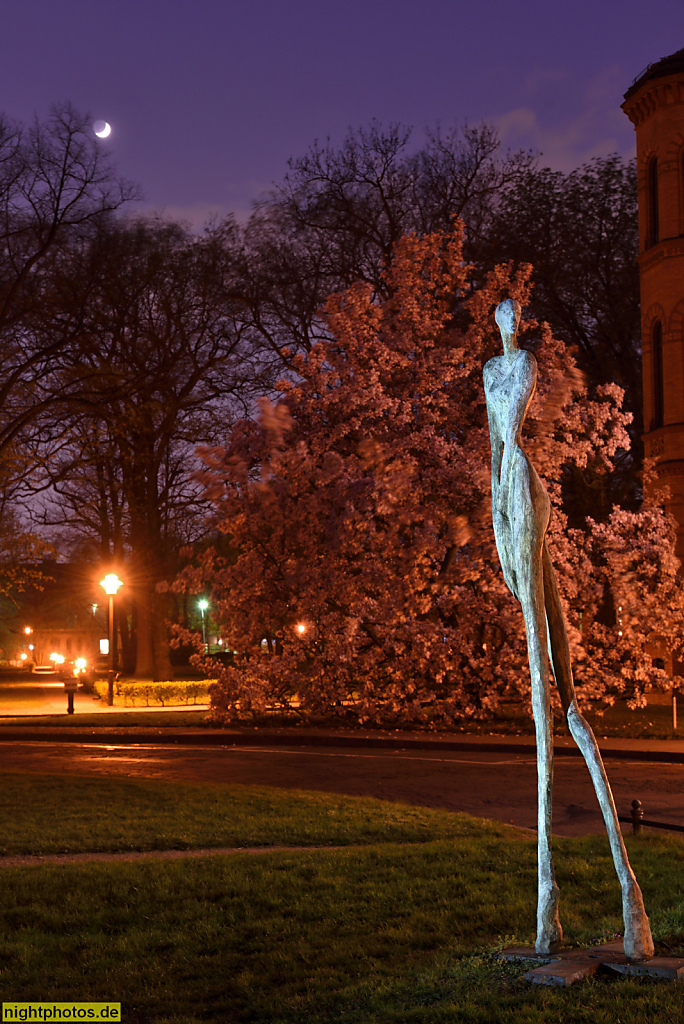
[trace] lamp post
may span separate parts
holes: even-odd
[[[205,613],[209,606],[209,602],[205,599],[202,599],[197,603],[200,610],[202,619],[202,631],[204,650],[205,648],[205,655],[207,651],[206,632]]]
[[[116,574],[108,574],[100,583],[109,598],[109,629],[108,652],[108,696],[107,700],[108,706],[113,706],[114,686],[114,598],[118,590],[123,584]]]

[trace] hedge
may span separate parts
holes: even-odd
[[[208,687],[213,680],[196,680],[153,682],[147,681],[120,681],[115,681],[115,703],[120,704],[123,697],[123,706],[159,706],[205,704],[209,702]],[[108,684],[106,680],[95,680],[92,688],[100,699],[107,700]]]

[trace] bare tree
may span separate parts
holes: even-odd
[[[501,196],[489,229],[489,237],[482,240],[479,256],[484,267],[506,260],[533,264],[533,288],[528,312],[552,325],[554,332],[575,351],[578,363],[591,386],[614,382],[625,390],[625,406],[632,414],[631,451],[620,454],[614,474],[600,479],[582,472],[578,467],[568,472],[565,488],[577,512],[573,525],[578,525],[590,509],[594,517],[605,518],[615,501],[633,506],[641,500],[637,474],[643,457],[640,318],[637,256],[638,244],[636,165],[615,155],[596,159],[567,174],[543,168],[529,169]]]
[[[413,148],[411,129],[395,124],[386,129],[374,121],[368,128],[351,132],[339,148],[315,143],[306,155],[291,162],[285,181],[257,207],[247,227],[243,255],[243,288],[255,337],[275,363],[290,369],[293,352],[308,351],[315,341],[326,334],[318,313],[329,294],[346,289],[358,280],[369,283],[377,295],[384,297],[387,285],[381,273],[399,239],[406,234],[449,229],[455,216],[463,217],[466,225],[466,256],[470,258],[488,224],[499,196],[531,167],[530,153],[502,154],[494,130],[486,125],[428,133],[423,147]]]
[[[68,338],[59,369],[45,386],[69,396],[66,415],[43,415],[37,447],[43,453],[41,485],[52,498],[43,520],[91,538],[101,557],[123,559],[133,601],[137,675],[168,679],[170,670],[166,625],[167,597],[159,587],[175,571],[174,552],[205,529],[206,508],[192,474],[198,467],[194,454],[195,445],[221,439],[237,406],[243,414],[252,387],[259,387],[259,367],[250,363],[238,304],[230,290],[235,230],[224,224],[199,238],[168,222],[141,220],[103,226],[86,246],[74,247],[57,290],[48,329]]]
[[[54,286],[54,273],[69,247],[92,232],[96,225],[138,194],[133,186],[117,177],[111,163],[93,137],[88,118],[75,112],[69,104],[54,108],[45,124],[37,121],[27,128],[0,117],[0,456],[34,418],[47,397],[40,384],[53,369],[66,340],[63,335],[41,331],[41,322],[45,302]]]
[[[0,589],[4,594],[21,590],[26,579],[36,581],[36,563],[49,549],[39,537],[27,532],[16,511],[16,491],[31,473],[29,453],[25,443],[46,403],[62,402],[65,396],[57,392],[48,395],[43,386],[58,364],[66,339],[40,330],[43,314],[55,285],[55,273],[69,248],[92,233],[98,223],[110,216],[137,193],[131,185],[117,177],[112,164],[94,138],[88,119],[66,105],[53,108],[46,122],[34,121],[28,128],[0,114]]]

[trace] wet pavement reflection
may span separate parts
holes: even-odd
[[[507,755],[498,753],[360,749],[351,751],[332,748],[242,747],[144,746],[13,741],[0,743],[0,771],[61,773],[73,777],[85,774],[119,777],[262,786],[372,796],[388,800],[464,812],[531,828],[536,826],[536,764],[529,754]],[[609,760],[607,768],[620,814],[629,814],[632,799],[641,799],[648,818],[684,824],[684,765]],[[554,833],[567,836],[603,832],[603,823],[587,770],[580,757],[558,756],[555,765]]]

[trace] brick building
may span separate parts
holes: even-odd
[[[639,219],[639,255],[643,359],[645,454],[656,460],[659,478],[670,490],[669,508],[679,523],[677,554],[684,563],[684,48],[648,66],[627,90],[622,108],[634,125],[636,135]]]
[[[55,652],[69,661],[84,657],[92,668],[100,661],[100,641],[108,636],[107,605],[92,566],[46,561],[39,566],[44,576],[40,583],[17,596],[17,603],[11,615],[2,615],[4,629],[0,633],[1,646],[0,657],[9,662],[16,662],[24,653],[27,662],[42,665],[50,664],[50,655]]]

